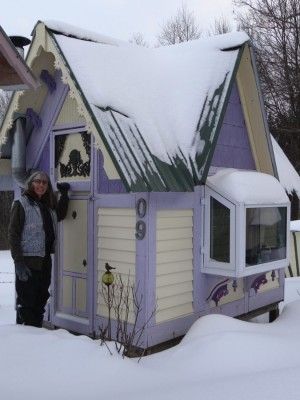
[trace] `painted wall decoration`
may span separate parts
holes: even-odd
[[[55,137],[55,165],[57,180],[85,180],[89,178],[90,174],[90,165],[91,153],[90,134],[84,132],[71,134],[60,134]]]

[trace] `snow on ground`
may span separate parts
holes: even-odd
[[[99,342],[83,336],[75,336],[62,329],[53,331],[14,325],[14,311],[13,266],[8,252],[0,252],[0,375],[1,399],[14,400],[54,399],[58,400],[97,399],[131,399],[180,400],[187,399],[214,400],[218,399],[259,400],[295,400],[300,399],[300,301],[288,302],[300,298],[300,278],[290,278],[286,280],[286,303],[279,318],[271,324],[245,322],[220,315],[210,315],[197,320],[180,344],[173,348],[144,358],[139,362],[135,359],[123,359],[117,354],[110,355],[106,347],[100,346]]]

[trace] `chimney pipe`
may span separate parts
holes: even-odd
[[[20,117],[15,120],[13,136],[12,151],[11,161],[12,169],[12,175],[18,186],[24,188],[26,179],[28,175],[26,169],[26,137],[25,133],[26,125],[26,118]]]
[[[24,58],[24,46],[26,46],[30,44],[31,42],[28,38],[21,36],[9,36],[10,39],[16,48],[21,57]]]

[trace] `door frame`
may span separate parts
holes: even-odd
[[[70,181],[71,189],[69,196],[70,200],[86,200],[87,202],[87,288],[87,317],[82,317],[76,316],[59,311],[59,290],[60,268],[62,264],[62,256],[61,251],[63,236],[63,221],[58,223],[57,234],[57,245],[56,252],[53,258],[51,293],[50,319],[53,325],[62,328],[78,333],[93,336],[94,334],[94,306],[93,302],[94,272],[94,245],[93,240],[88,240],[88,238],[93,238],[94,224],[93,220],[94,216],[93,197],[94,186],[93,183],[95,158],[94,151],[94,139],[91,133],[91,149],[90,180],[81,182]],[[55,136],[62,134],[70,134],[79,133],[83,131],[87,131],[87,126],[83,123],[77,123],[75,124],[69,124],[62,126],[53,126],[50,141],[50,177],[53,187],[56,188],[55,166]]]

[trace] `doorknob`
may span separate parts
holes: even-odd
[[[76,219],[77,215],[77,211],[76,213],[75,209],[72,213],[72,218],[75,219]]]
[[[87,262],[84,258],[82,264],[85,268],[87,264]]]

